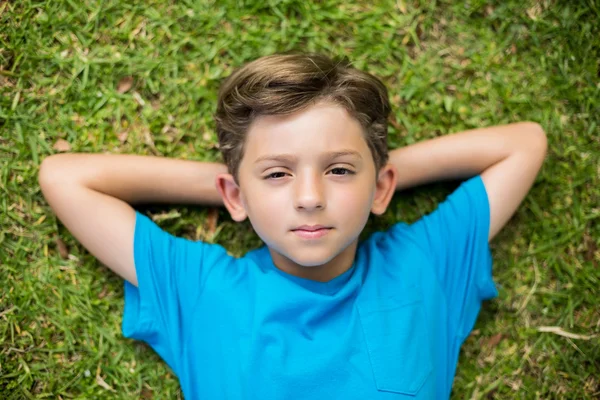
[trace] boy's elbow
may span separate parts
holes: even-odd
[[[64,155],[57,154],[48,156],[43,159],[38,172],[38,183],[43,191],[53,185],[62,175],[59,171],[60,166]]]
[[[40,187],[44,190],[44,188],[51,177],[52,176],[51,171],[52,166],[51,168],[52,161],[49,159],[54,156],[48,156],[43,159],[41,164],[40,165],[38,173],[38,183]]]
[[[527,146],[529,150],[538,155],[542,162],[545,157],[547,153],[548,143],[547,135],[543,128],[539,123],[535,122],[526,122],[522,123],[526,126],[527,134]]]

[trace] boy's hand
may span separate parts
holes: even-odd
[[[228,172],[224,164],[187,161],[164,158],[127,155],[77,154],[63,154],[48,157],[42,163],[39,175],[39,184],[46,199],[58,217],[81,244],[105,265],[122,277],[137,286],[133,252],[133,242],[135,222],[135,210],[127,203],[154,203],[158,202],[207,204],[220,205],[222,201],[215,187],[216,174]]]
[[[489,240],[493,238],[506,223],[515,211],[531,187],[546,155],[547,145],[546,135],[539,124],[531,122],[524,122],[500,126],[470,130],[425,141],[390,152],[390,161],[398,171],[397,190],[437,180],[465,178],[480,174],[485,185],[490,205],[490,225]]]

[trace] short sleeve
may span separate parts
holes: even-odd
[[[177,360],[181,359],[180,355],[185,341],[185,322],[182,317],[187,315],[202,293],[202,289],[212,269],[232,259],[222,246],[192,241],[174,236],[163,230],[146,216],[136,212],[134,240],[134,259],[138,283],[138,288],[125,280],[125,301],[122,328],[124,336],[146,342],[160,355],[176,374],[178,374]]]
[[[433,212],[409,226],[409,229],[423,247],[429,257],[433,260],[432,264],[447,301],[450,321],[456,335],[463,340],[468,336],[475,323],[482,301],[498,295],[492,276],[492,258],[488,241],[490,221],[489,201],[482,178],[478,175],[464,182]]]

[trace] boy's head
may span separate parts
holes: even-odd
[[[394,192],[397,172],[387,161],[387,118],[390,111],[387,89],[376,77],[351,67],[347,61],[335,61],[319,54],[288,54],[262,57],[236,70],[221,86],[215,118],[220,147],[230,173],[217,176],[217,186],[233,219],[239,221],[249,218],[256,232],[269,247],[275,264],[280,268],[301,276],[317,272],[302,273],[303,267],[319,267],[330,272],[329,264],[349,266],[353,260],[358,239],[370,213],[380,214],[384,212]]]
[[[387,121],[390,110],[387,88],[379,79],[372,75],[352,67],[346,59],[332,59],[322,54],[275,54],[257,59],[244,65],[232,73],[222,84],[219,91],[217,109],[215,118],[220,150],[230,172],[238,182],[239,166],[243,157],[246,138],[252,122],[258,117],[264,115],[288,115],[305,109],[319,102],[330,102],[343,108],[360,123],[366,141],[371,152],[377,171],[388,161],[387,133]]]

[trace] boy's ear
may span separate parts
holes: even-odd
[[[246,219],[247,215],[243,200],[243,197],[240,188],[231,174],[218,174],[215,179],[215,185],[223,200],[225,206],[229,212],[233,220],[237,222],[240,222]]]
[[[376,184],[376,190],[371,210],[372,214],[380,215],[385,212],[396,190],[397,178],[397,171],[394,165],[390,164],[387,164],[381,168],[378,174],[378,178]]]

